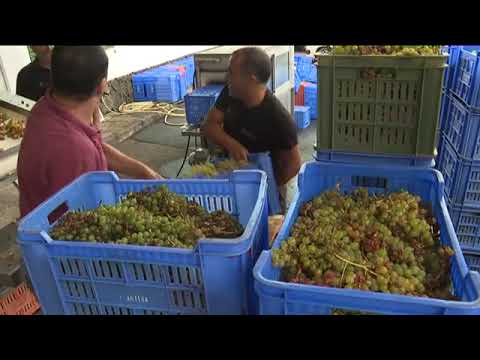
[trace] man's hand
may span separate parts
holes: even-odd
[[[247,149],[241,144],[237,141],[233,139],[232,140],[227,149],[227,150],[232,158],[237,161],[248,161],[248,157],[249,153]]]
[[[149,168],[148,167],[145,171],[145,179],[154,180],[164,180],[166,179],[159,174],[153,170]]]
[[[92,124],[96,129],[100,131],[101,129],[101,122],[103,119],[104,118],[99,107],[98,106],[94,112],[92,119],[93,120]]]

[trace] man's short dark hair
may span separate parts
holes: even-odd
[[[246,47],[238,50],[234,52],[234,54],[241,55],[242,65],[246,71],[250,74],[255,76],[259,82],[263,84],[267,83],[271,75],[271,62],[270,58],[267,53],[263,50],[257,47]]]
[[[102,79],[107,77],[108,67],[108,57],[102,46],[55,46],[52,51],[51,72],[53,90],[58,92],[63,95],[80,99],[85,99],[94,95],[96,87],[101,83]]]

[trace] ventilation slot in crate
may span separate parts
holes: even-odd
[[[160,283],[164,283],[162,272],[162,266],[155,264],[130,263],[129,263],[127,267],[130,277],[133,281],[142,282]]]
[[[130,309],[125,307],[111,306],[103,306],[103,313],[106,315],[133,315],[133,311]]]
[[[96,298],[93,288],[91,284],[87,282],[73,281],[63,281],[63,292],[67,297],[81,299],[86,299],[90,300]]]
[[[88,278],[88,272],[84,261],[80,259],[70,258],[54,258],[53,262],[57,268],[59,273],[63,276],[68,277],[79,277]]]
[[[206,311],[206,303],[205,298],[203,292],[192,291],[186,290],[170,290],[170,299],[171,305],[177,308],[184,309],[189,309],[197,311]]]
[[[94,260],[91,262],[93,270],[93,274],[96,279],[122,280],[124,279],[123,269],[121,263],[117,262],[101,260]]]
[[[200,268],[195,267],[179,266],[167,266],[165,269],[167,279],[169,284],[179,286],[191,286],[200,288],[203,287],[203,282],[201,273]]]
[[[101,315],[101,313],[98,306],[94,304],[80,303],[71,303],[70,306],[71,312],[75,315]]]

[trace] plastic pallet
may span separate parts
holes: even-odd
[[[404,166],[409,166],[433,168],[436,164],[433,157],[423,157],[393,156],[381,154],[351,153],[316,150],[314,154],[314,159],[321,161],[329,161],[341,163],[352,163],[384,165],[392,165],[392,164]]]
[[[304,90],[304,105],[310,107],[310,116],[311,120],[316,120],[318,116],[318,99],[317,84],[315,84],[308,82],[303,82]]]
[[[438,169],[443,175],[445,179],[445,194],[454,206],[467,206],[480,208],[480,161],[469,161],[461,158],[455,150],[450,142],[444,136],[442,147],[442,151],[439,157],[438,165]]]
[[[265,174],[259,171],[234,171],[228,179],[210,180],[120,180],[113,172],[93,172],[83,175],[47,200],[22,219],[18,228],[17,239],[21,247],[27,269],[44,314],[104,314],[248,314],[256,312],[257,301],[253,289],[252,268],[261,251],[268,246],[267,180]],[[144,246],[57,241],[51,239],[47,233],[55,223],[50,224],[49,215],[63,203],[70,209],[92,209],[101,204],[114,204],[130,192],[143,190],[165,184],[170,190],[199,203],[210,212],[222,209],[237,217],[246,230],[237,239],[201,239],[194,249],[184,249]]]
[[[317,144],[319,148],[334,151],[425,157],[434,156],[439,116],[443,76],[446,65],[447,56],[420,56],[416,57],[390,56],[343,56],[319,55],[317,64],[319,81],[318,88],[318,117]],[[380,70],[390,69],[391,78],[380,78],[371,79],[363,76],[363,70],[369,68]]]
[[[224,87],[224,85],[209,85],[195,90],[191,93],[184,96],[186,118],[187,122],[192,125],[195,125],[201,122],[204,117],[215,103]]]
[[[474,252],[466,251],[464,250],[463,252],[467,265],[471,271],[473,271],[480,272],[480,252]]]
[[[467,160],[480,160],[480,112],[477,112],[465,106],[457,99],[451,95],[447,95],[447,98],[445,102],[445,115],[443,131],[446,137],[458,153]]]
[[[295,120],[297,128],[299,129],[303,129],[308,128],[311,122],[310,115],[310,107],[306,106],[295,106],[294,111]]]
[[[278,248],[282,242],[286,240],[303,204],[339,184],[341,192],[349,192],[358,187],[367,187],[370,193],[379,193],[397,191],[404,189],[419,196],[426,201],[431,202],[434,214],[440,226],[441,242],[452,247],[455,253],[451,262],[453,291],[462,301],[447,301],[438,299],[380,293],[351,289],[344,289],[298,284],[287,283],[280,280],[280,269],[273,267],[271,260],[271,251],[263,251],[254,268],[255,287],[260,301],[259,310],[262,315],[284,314],[295,315],[318,314],[330,314],[335,307],[347,310],[387,314],[480,314],[480,274],[468,270],[451,221],[443,193],[443,182],[442,175],[434,169],[423,169],[403,167],[382,167],[321,162],[311,162],[304,164],[298,178],[298,191],[290,207],[281,230],[272,248]]]
[[[454,206],[448,201],[448,208],[451,219],[458,238],[459,243],[462,249],[470,251],[480,251],[480,209],[477,209],[465,206]]]
[[[35,296],[32,292],[28,287],[26,283],[23,283],[17,287],[12,289],[7,295],[0,298],[0,315],[33,315],[39,310],[40,306]]]
[[[475,47],[459,47],[457,51],[455,62],[455,68],[451,85],[452,92],[468,106],[475,108],[480,112],[480,46]],[[473,52],[474,50],[478,53]]]

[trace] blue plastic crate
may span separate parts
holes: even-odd
[[[315,84],[308,82],[304,82],[304,105],[310,107],[310,114],[311,120],[313,120],[317,119],[318,115],[318,97],[317,84]]]
[[[296,106],[295,105],[294,110],[295,121],[298,129],[303,129],[308,128],[311,122],[310,115],[310,107],[306,106]]]
[[[443,175],[445,179],[445,193],[454,206],[467,206],[480,208],[480,161],[470,161],[460,157],[448,140],[444,138],[442,146],[442,150],[439,159],[438,169]]]
[[[477,47],[459,47],[457,51],[455,62],[455,68],[451,84],[451,91],[467,105],[480,111],[480,46]]]
[[[186,80],[187,88],[191,88],[193,86],[194,78],[195,67],[194,64],[194,57],[193,55],[173,62],[174,65],[184,66],[186,69]]]
[[[180,95],[179,94],[180,99],[179,100],[183,99],[183,98],[187,93],[189,87],[188,82],[188,71],[185,67],[185,72],[178,71],[178,66],[184,66],[182,65],[164,65],[166,66],[162,66],[158,69],[161,71],[165,71],[164,70],[168,72],[178,73],[179,84],[180,88],[179,87]]]
[[[428,167],[434,168],[435,164],[435,161],[433,157],[396,156],[378,154],[356,153],[341,152],[326,150],[317,150],[314,154],[314,159],[320,161],[328,161],[340,163],[354,163],[376,165],[391,165],[393,164],[403,166]]]
[[[443,132],[454,148],[461,156],[468,160],[480,160],[480,112],[477,112],[465,106],[457,99],[453,96],[450,95],[446,101],[447,105],[444,120]]]
[[[134,101],[148,101],[148,98],[146,92],[145,84],[145,80],[143,80],[149,76],[149,75],[146,71],[145,73],[137,74],[132,76],[132,81],[133,95]]]
[[[450,102],[450,98],[448,95],[448,91],[442,90],[441,100],[440,113],[440,120],[439,122],[440,130],[443,131],[446,125],[446,121],[448,114],[448,107]]]
[[[480,251],[480,209],[466,206],[454,206],[448,200],[448,209],[459,243],[463,250],[472,251]]]
[[[441,242],[452,247],[455,253],[451,263],[453,290],[456,296],[460,297],[462,301],[449,301],[427,298],[380,293],[359,290],[334,288],[281,282],[280,277],[280,269],[272,266],[271,259],[271,251],[263,251],[254,268],[255,288],[260,300],[259,309],[261,314],[287,314],[291,315],[322,314],[330,314],[334,308],[374,313],[393,314],[480,314],[480,274],[468,270],[451,221],[443,193],[443,180],[441,174],[433,169],[423,169],[395,166],[385,167],[319,162],[311,162],[304,164],[298,178],[298,191],[290,207],[273,247],[278,248],[283,241],[287,239],[291,229],[297,218],[301,205],[340,183],[340,191],[350,192],[357,187],[368,187],[370,193],[384,193],[403,189],[420,196],[423,200],[431,202],[435,216],[440,226]]]
[[[234,171],[228,179],[208,180],[120,180],[113,172],[94,172],[83,175],[36,208],[20,222],[17,236],[32,283],[45,314],[244,314],[256,312],[257,301],[253,289],[252,268],[261,251],[268,246],[267,182],[265,174],[259,171]],[[199,203],[209,211],[224,210],[237,217],[245,229],[242,235],[235,239],[201,239],[195,249],[181,249],[160,247],[55,241],[49,237],[48,232],[54,224],[50,224],[48,216],[64,202],[71,209],[91,209],[103,204],[114,204],[130,192],[158,186],[163,184],[167,185],[169,189]]]
[[[467,265],[471,271],[473,271],[480,272],[480,252],[465,251],[465,249],[463,252]]]
[[[301,84],[301,80],[302,81],[299,75],[297,70],[295,68],[294,84],[294,88],[295,94],[297,94]]]
[[[178,70],[178,66],[170,65],[164,65],[132,76],[132,82],[134,101],[157,101],[176,102],[182,99],[187,92],[186,72],[181,72]]]
[[[445,69],[443,81],[443,89],[447,89],[450,90],[455,70],[456,61],[457,59],[459,46],[445,46],[441,49],[442,53],[448,55],[447,64],[447,68]]]
[[[273,165],[271,157],[267,151],[262,153],[250,153],[248,156],[248,160],[249,164],[243,169],[248,170],[257,170],[264,171],[267,176],[267,181],[268,187],[267,191],[268,201],[268,211],[269,215],[280,214],[282,210],[279,197],[279,193],[277,185],[274,174]],[[225,157],[217,157],[212,159],[212,163],[216,163],[226,159]],[[222,178],[229,175],[228,173],[219,175],[218,178]]]
[[[212,84],[195,90],[188,94],[184,97],[185,107],[186,119],[189,124],[194,125],[200,123],[204,116],[206,116],[211,107],[214,105],[218,97],[225,86],[226,85]]]

